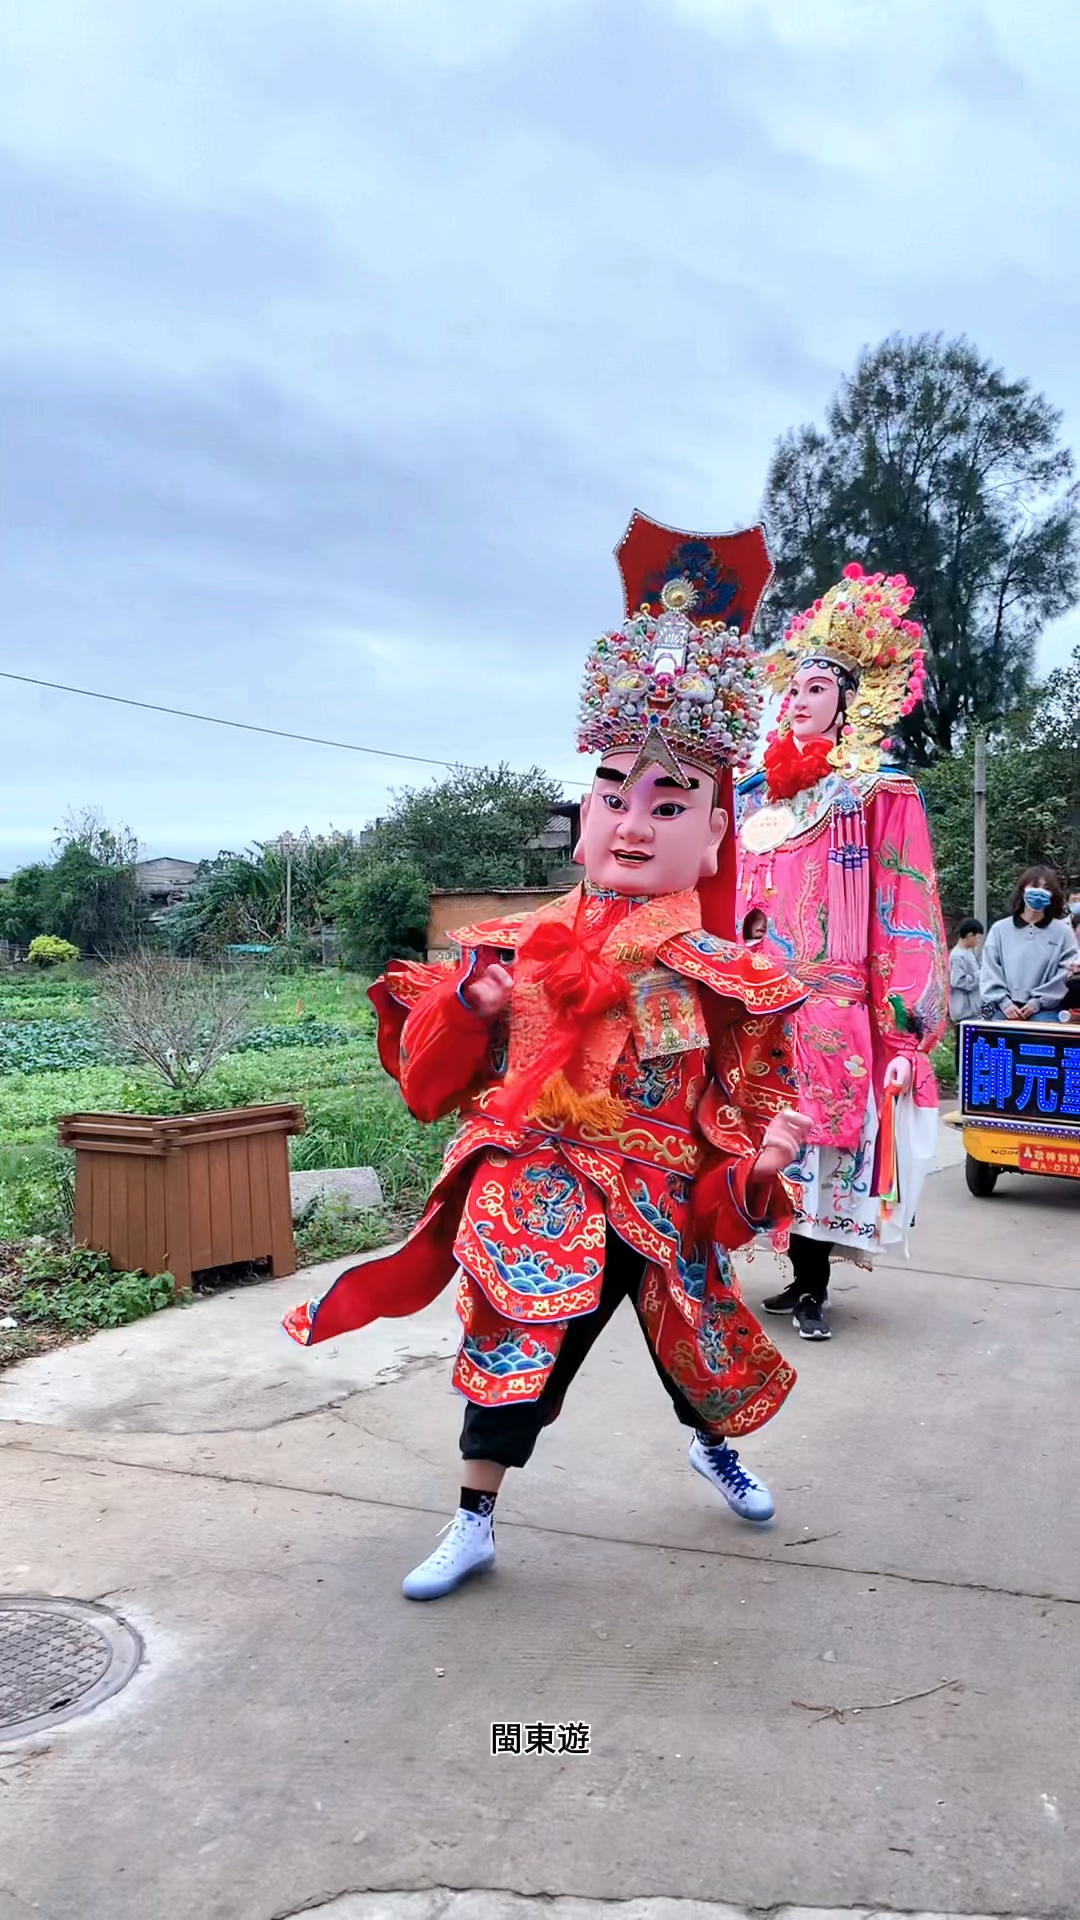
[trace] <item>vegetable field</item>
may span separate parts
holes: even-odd
[[[0,1365],[92,1325],[112,1324],[169,1303],[171,1288],[94,1270],[93,1283],[71,1254],[73,1171],[70,1157],[55,1146],[57,1117],[71,1111],[172,1112],[170,1089],[113,1055],[95,1017],[95,980],[89,968],[42,975],[0,974],[0,1319],[15,1319],[17,1327],[0,1331]],[[201,1105],[223,1108],[276,1101],[299,1101],[307,1112],[308,1130],[292,1141],[293,1165],[308,1168],[375,1166],[386,1198],[382,1211],[362,1213],[324,1203],[298,1221],[297,1242],[301,1263],[360,1251],[396,1236],[414,1221],[439,1164],[448,1127],[422,1128],[412,1119],[377,1060],[374,1017],[360,976],[334,973],[266,978],[259,987],[259,1021],[210,1072],[200,1090]]]

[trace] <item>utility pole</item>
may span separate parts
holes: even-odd
[[[285,940],[291,939],[292,929],[292,868],[295,839],[290,831],[279,836],[279,849],[285,854],[286,864],[285,925]]]
[[[986,807],[986,729],[978,728],[974,737],[974,828],[973,851],[973,912],[985,928],[987,924]]]

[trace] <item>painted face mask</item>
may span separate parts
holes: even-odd
[[[838,673],[814,662],[800,668],[792,680],[788,716],[791,732],[798,741],[831,736],[838,719],[841,700],[841,688]]]
[[[716,872],[719,848],[729,824],[724,810],[714,805],[714,778],[702,769],[680,761],[678,766],[694,784],[683,789],[658,766],[641,775],[627,794],[621,782],[636,760],[633,753],[613,753],[606,755],[582,808],[582,834],[577,852],[592,886],[630,896],[654,896],[692,889],[703,877]]]
[[[1051,905],[1052,895],[1049,889],[1036,886],[1029,886],[1024,888],[1024,896],[1025,904],[1033,910],[1044,911]]]

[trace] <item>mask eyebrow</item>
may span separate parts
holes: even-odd
[[[685,784],[669,776],[661,776],[654,781],[655,789],[667,789],[679,792],[698,789],[700,784],[696,778],[688,775]],[[594,780],[611,782],[621,787],[625,781],[626,775],[613,767],[602,766],[595,770]]]

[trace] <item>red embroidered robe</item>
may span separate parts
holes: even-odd
[[[795,1101],[789,1014],[805,997],[797,983],[770,961],[701,931],[699,896],[692,892],[639,901],[577,889],[537,913],[465,929],[455,937],[464,951],[458,967],[393,964],[370,992],[379,1016],[379,1054],[417,1118],[429,1122],[457,1108],[462,1118],[422,1219],[403,1247],[347,1270],[320,1301],[299,1306],[285,1319],[286,1330],[302,1344],[320,1342],[384,1316],[406,1316],[429,1304],[455,1276],[463,1336],[453,1378],[466,1398],[484,1406],[538,1398],[550,1373],[570,1319],[597,1308],[608,1224],[647,1261],[639,1300],[654,1353],[708,1426],[730,1434],[751,1431],[775,1414],[796,1377],[743,1304],[728,1252],[792,1216],[783,1182],[772,1182],[765,1216],[754,1215],[746,1187],[769,1117]],[[583,1024],[564,1117],[539,1107],[512,1125],[498,1114],[509,1054],[509,1078],[543,1046],[555,1015],[527,952],[516,959],[508,1021],[493,1024],[475,1013],[459,992],[478,962],[516,953],[539,925],[583,926],[603,959],[625,978],[625,1000]],[[692,1182],[707,1170],[709,1211],[704,1230],[691,1221]]]

